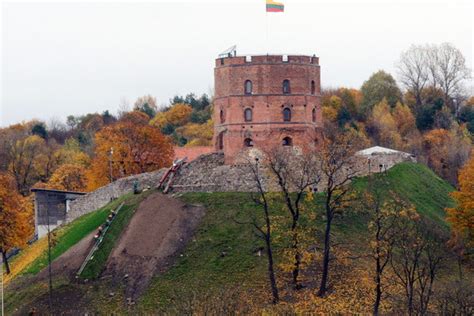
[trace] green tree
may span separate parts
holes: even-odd
[[[361,114],[365,115],[370,112],[374,105],[380,102],[385,98],[391,107],[395,107],[396,103],[401,100],[402,96],[401,92],[395,80],[392,75],[382,70],[380,70],[372,75],[367,81],[365,81],[361,88],[362,97],[361,108]]]
[[[37,135],[44,139],[47,139],[48,135],[48,133],[44,124],[45,123],[39,122],[33,126],[31,131],[33,135]]]

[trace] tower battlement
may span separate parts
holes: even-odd
[[[319,57],[314,56],[298,55],[247,55],[237,56],[229,55],[231,56],[217,58],[215,62],[215,67],[230,66],[236,65],[259,64],[276,64],[280,63],[301,64],[309,64],[319,66]]]

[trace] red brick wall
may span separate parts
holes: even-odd
[[[214,152],[214,147],[210,146],[205,146],[185,147],[181,147],[175,146],[174,149],[174,159],[180,159],[186,157],[188,162],[193,160],[200,156],[201,155],[210,153]]]
[[[292,138],[294,146],[301,147],[305,145],[314,144],[317,137],[317,131],[321,124],[320,89],[320,72],[319,61],[317,57],[302,56],[288,56],[288,62],[283,62],[283,56],[252,56],[251,62],[246,62],[245,57],[230,57],[216,60],[214,115],[215,128],[214,139],[215,148],[219,151],[219,134],[223,139],[223,147],[226,163],[232,163],[244,148],[244,140],[251,137],[255,147],[272,146],[280,146],[284,137]],[[244,112],[246,108],[252,109],[253,117],[252,122],[244,122]],[[283,122],[283,111],[286,107],[291,109],[291,122]],[[244,88],[246,79],[252,81],[252,95],[246,95]],[[290,94],[283,94],[282,84],[284,80],[290,80]],[[315,90],[312,94],[311,84],[313,80],[315,84]],[[220,122],[222,110],[224,121]],[[313,108],[315,112],[315,121],[313,121]]]

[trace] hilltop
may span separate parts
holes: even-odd
[[[124,200],[126,207],[105,245],[100,258],[94,260],[85,279],[75,280],[61,273],[55,275],[53,298],[56,306],[66,306],[64,311],[121,313],[130,308],[144,313],[161,312],[180,313],[192,311],[203,311],[208,308],[209,313],[221,313],[229,309],[247,310],[265,307],[268,302],[265,257],[258,255],[263,243],[255,234],[251,225],[243,224],[256,209],[253,201],[247,193],[185,193],[176,200],[169,197],[177,209],[192,210],[194,204],[205,207],[205,214],[197,216],[190,229],[182,231],[182,236],[172,236],[176,239],[188,241],[185,247],[177,247],[163,269],[152,267],[154,276],[148,285],[139,291],[139,296],[131,298],[129,282],[123,281],[124,271],[133,271],[136,261],[128,260],[120,261],[126,265],[120,267],[121,278],[113,277],[111,266],[120,256],[121,251],[130,245],[127,240],[138,248],[140,243],[150,241],[146,233],[156,229],[158,234],[155,238],[159,241],[160,220],[149,222],[150,226],[144,231],[143,225],[138,225],[140,210],[148,203],[148,211],[166,215],[166,204],[160,202],[161,193],[150,191],[135,195],[127,195],[101,209],[80,218],[58,231],[56,245],[53,250],[54,256],[57,260],[83,238],[90,238],[90,233],[112,208]],[[386,190],[394,190],[415,206],[420,215],[428,217],[443,230],[448,231],[444,218],[444,208],[453,204],[448,194],[454,189],[422,164],[402,163],[392,168],[384,175],[387,185]],[[43,272],[34,277],[45,264],[44,252],[23,271],[22,275],[11,282],[6,291],[7,311],[24,314],[34,307],[43,312],[48,306],[47,283]],[[360,286],[351,290],[350,295],[341,295],[347,288],[336,287],[332,289],[331,300],[323,302],[319,300],[321,311],[337,300],[340,309],[362,312],[371,311],[366,298],[360,299],[367,290],[367,273],[362,268],[368,264],[364,259],[338,262],[333,278],[347,277],[347,282],[362,282]],[[354,257],[363,256],[367,233],[367,216],[354,210],[337,219],[334,233],[336,241],[348,243],[337,251],[337,255],[344,253]],[[290,306],[302,310],[304,303],[315,299],[311,294],[315,273],[320,267],[312,261],[303,276],[304,290],[295,296],[290,289],[282,289]],[[317,224],[314,234],[308,234],[307,239],[316,241],[321,232],[323,221],[318,207],[310,207],[304,219],[308,227]],[[280,252],[282,244],[277,246],[278,275],[282,280],[288,277],[284,267],[284,254]],[[366,179],[355,180],[355,186],[365,186]],[[274,311],[284,311],[288,304],[280,304]],[[283,218],[284,210],[277,209],[275,216]],[[33,247],[26,249],[21,256],[28,256]],[[353,302],[358,296],[361,301],[354,307]],[[149,199],[154,197],[160,199],[152,203]],[[13,266],[20,261],[20,257],[13,261]],[[172,229],[171,221],[166,227]]]

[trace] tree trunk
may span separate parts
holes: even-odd
[[[265,240],[266,244],[268,264],[268,272],[269,278],[272,294],[272,303],[276,305],[279,301],[279,295],[274,270],[274,266],[272,249],[271,240],[271,229],[270,216],[267,203],[265,198],[264,210],[266,227]]]
[[[294,267],[292,273],[292,277],[294,288],[297,290],[302,288],[302,287],[298,280],[300,270],[301,262],[301,256],[299,248],[299,245],[298,232],[296,231],[297,227],[297,218],[294,218],[293,221],[292,226],[291,226],[293,243],[292,247],[295,252],[295,256]]]
[[[273,256],[271,246],[271,239],[269,229],[267,225],[267,234],[265,240],[266,240],[266,244],[268,260],[268,271],[273,300],[272,298],[272,302],[273,304],[277,304],[279,301],[279,296],[275,276],[273,264]]]
[[[329,266],[330,254],[330,236],[331,224],[332,218],[330,210],[327,210],[326,214],[327,218],[325,233],[324,245],[323,264],[323,269],[321,281],[320,286],[320,288],[317,294],[320,297],[324,297],[326,293],[327,289],[327,283]]]
[[[2,259],[5,265],[7,275],[8,274],[12,273],[11,272],[9,265],[8,260],[6,256],[6,250],[5,252],[2,248],[1,252],[2,256]]]
[[[409,290],[408,305],[408,313],[410,316],[413,315],[413,286],[411,285]]]
[[[381,269],[380,258],[376,258],[376,278],[375,301],[373,307],[373,314],[374,316],[378,316],[379,314],[379,308],[381,300],[382,291],[381,290]]]

